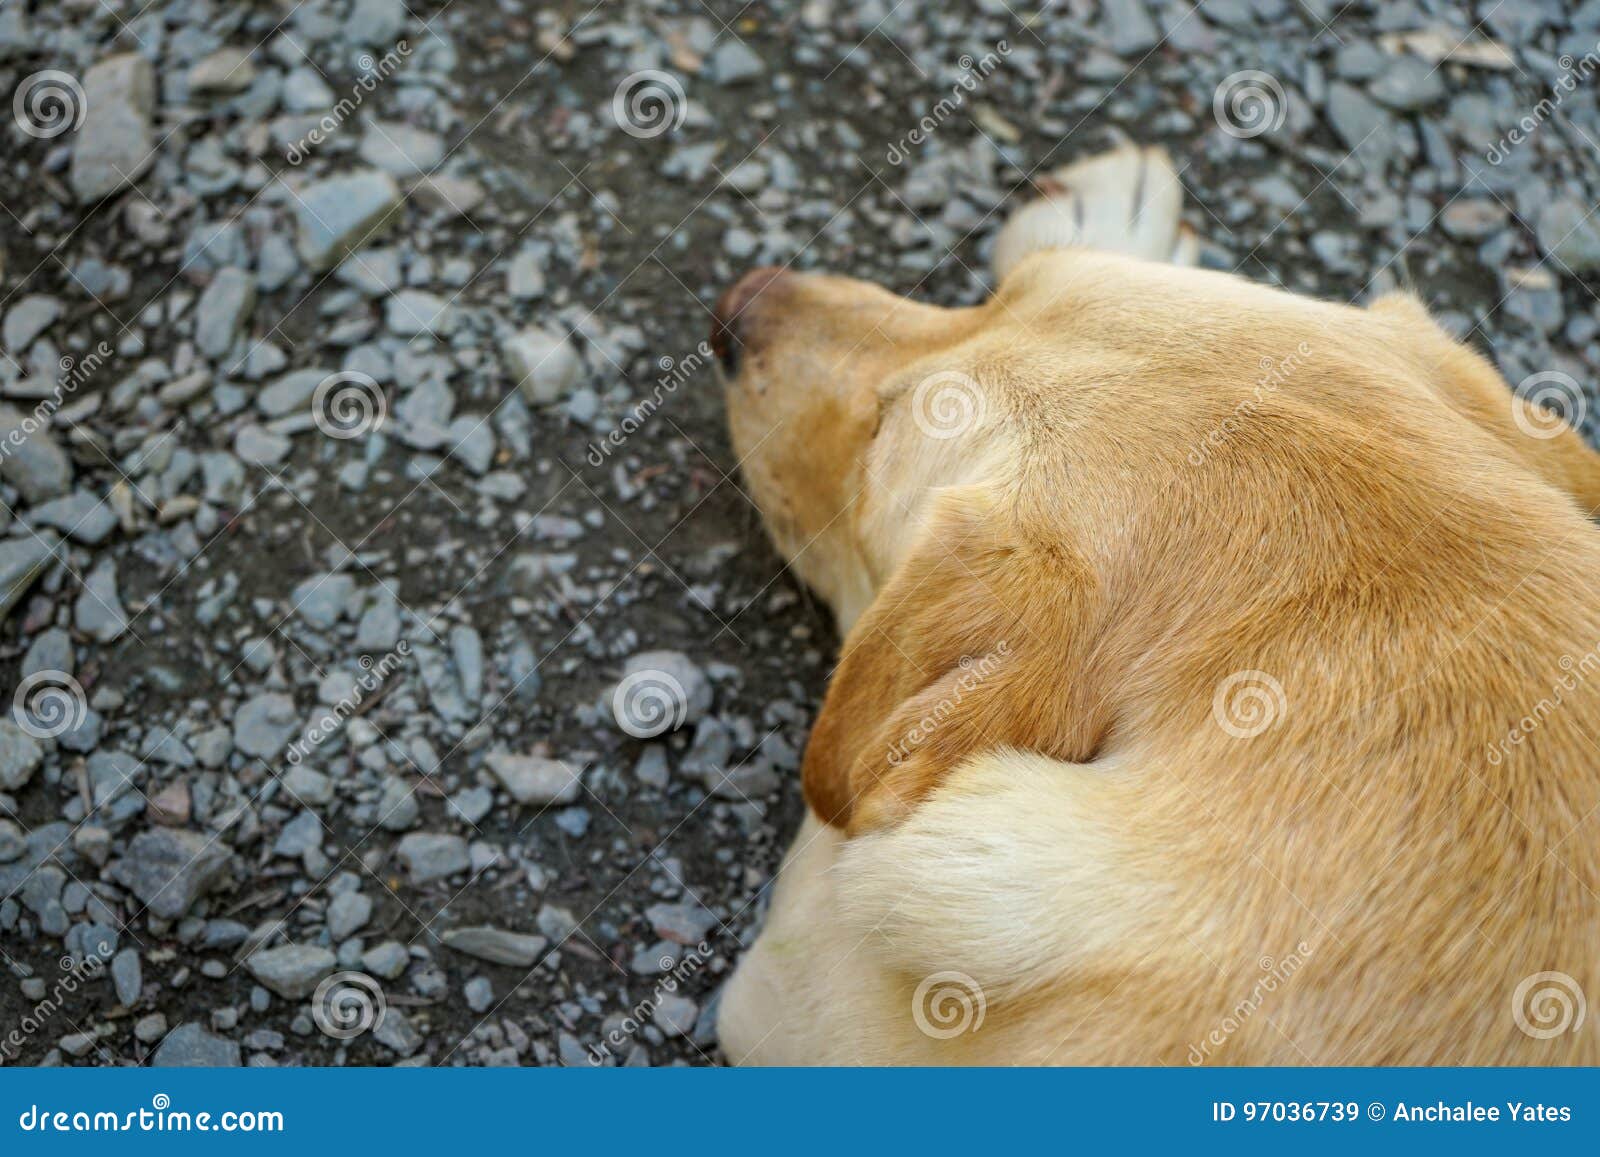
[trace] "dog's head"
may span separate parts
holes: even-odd
[[[1095,324],[1059,269],[1045,258],[1024,265],[985,306],[954,309],[917,303],[855,279],[763,269],[747,275],[718,301],[713,343],[724,371],[731,430],[740,465],[776,545],[804,580],[828,600],[849,640],[807,750],[804,778],[808,800],[823,818],[861,828],[899,815],[956,760],[975,749],[1013,744],[1077,759],[1093,753],[1105,724],[1084,661],[1072,651],[1091,635],[1082,624],[1096,609],[1094,569],[1070,527],[1088,517],[1104,529],[1130,517],[1137,498],[1116,507],[1115,488],[1084,482],[1114,467],[1118,398],[1137,366],[1082,336]],[[1070,687],[1059,677],[1070,663],[1085,675]],[[1060,710],[1062,695],[1075,700],[1076,710]]]

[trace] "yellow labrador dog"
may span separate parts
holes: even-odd
[[[1183,265],[1190,247],[1177,221],[1181,192],[1164,155],[1128,148],[1055,175],[1046,198],[1013,218],[997,244],[998,292],[976,308],[938,309],[851,279],[761,269],[723,296],[716,331],[736,452],[777,548],[833,608],[846,641],[803,760],[809,814],[777,879],[764,929],[725,990],[719,1030],[728,1059],[765,1064],[1527,1064],[1600,1062],[1600,890],[1600,595],[1600,460],[1557,415],[1515,397],[1490,364],[1443,332],[1414,297],[1387,295],[1364,309],[1314,300]]]

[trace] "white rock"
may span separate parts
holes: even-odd
[[[559,401],[569,393],[578,382],[582,367],[577,351],[567,338],[541,329],[530,329],[521,332],[503,342],[501,348],[502,358],[515,383],[530,403],[542,405]]]

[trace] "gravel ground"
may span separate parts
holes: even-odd
[[[1182,170],[1207,263],[1316,294],[1355,300],[1407,283],[1518,382],[1591,432],[1597,341],[1600,3],[1334,4],[1327,0],[846,2],[413,0],[0,0],[0,90],[14,94],[0,179],[0,573],[0,1061],[33,1064],[714,1064],[715,994],[759,922],[767,883],[800,810],[795,768],[837,639],[765,542],[730,455],[704,338],[715,291],[760,261],[845,271],[947,304],[981,299],[987,251],[1004,206],[1039,170],[1126,138],[1167,143]]]

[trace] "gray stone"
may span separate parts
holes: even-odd
[[[494,1003],[493,985],[488,978],[480,976],[471,979],[463,986],[463,994],[470,1009],[478,1014],[488,1010]]]
[[[1550,202],[1539,214],[1536,231],[1541,249],[1575,273],[1590,273],[1600,270],[1600,221],[1578,200],[1563,197]]]
[[[445,878],[468,869],[471,863],[466,840],[453,834],[417,832],[403,836],[396,849],[396,857],[405,869],[413,883],[421,884]]]
[[[26,414],[8,405],[0,405],[0,477],[16,487],[26,502],[32,504],[61,496],[70,490],[73,474],[72,463],[51,432],[48,419]]]
[[[299,716],[293,700],[289,696],[274,692],[267,692],[255,696],[244,703],[233,718],[233,741],[235,748],[246,755],[271,760],[281,753],[295,732]]]
[[[1106,37],[1112,51],[1121,57],[1143,56],[1160,43],[1161,33],[1141,0],[1105,0],[1102,4],[1102,18],[1106,25]]]
[[[6,314],[0,336],[6,350],[20,358],[36,338],[58,319],[62,311],[58,298],[43,294],[30,294],[20,298]]]
[[[423,334],[447,335],[454,327],[453,312],[449,302],[439,296],[422,290],[406,289],[389,298],[385,304],[385,325],[390,332],[407,337]]]
[[[410,1057],[422,1046],[423,1038],[405,1014],[397,1008],[388,1008],[379,1022],[372,1028],[372,1035],[375,1041],[403,1057]]]
[[[75,490],[70,493],[34,506],[30,511],[29,518],[34,525],[42,525],[64,532],[69,538],[90,545],[97,545],[105,540],[116,528],[118,524],[115,512],[109,503],[84,490]]]
[[[376,819],[379,826],[388,831],[404,831],[417,824],[420,814],[420,806],[416,798],[416,793],[403,781],[392,778],[385,781],[383,792],[378,802]]]
[[[363,970],[384,979],[395,979],[402,975],[408,966],[410,957],[404,945],[392,940],[383,942],[363,952],[361,959]]]
[[[74,606],[74,622],[79,631],[102,643],[112,642],[128,630],[129,622],[127,614],[121,604],[117,584],[116,564],[112,558],[103,558],[86,577],[83,590]]]
[[[407,11],[403,0],[354,0],[345,24],[346,36],[354,43],[371,46],[393,45],[404,27]]]
[[[307,809],[302,811],[281,829],[273,846],[274,855],[291,858],[299,857],[321,846],[324,830],[322,823],[316,813]]]
[[[41,632],[33,640],[24,656],[20,671],[22,678],[44,671],[59,671],[71,674],[75,669],[75,655],[71,636],[64,628],[52,627]]]
[[[224,46],[193,65],[188,74],[189,91],[193,95],[228,94],[242,92],[250,87],[256,76],[256,69],[248,49],[236,46]]]
[[[173,920],[185,915],[199,897],[211,888],[229,865],[229,852],[225,846],[198,833],[166,828],[153,828],[137,833],[123,857],[107,870],[110,878],[133,893],[159,918]]]
[[[582,369],[582,363],[572,343],[563,336],[540,329],[529,329],[514,335],[503,342],[501,348],[502,359],[515,384],[529,402],[539,406],[562,400],[578,382]]]
[[[354,577],[346,573],[314,576],[297,585],[291,595],[291,605],[295,614],[321,629],[329,629],[335,625],[351,602],[356,586]]]
[[[324,80],[320,68],[306,66],[293,68],[285,75],[281,100],[285,108],[292,112],[319,112],[332,106],[335,99],[334,91]]]
[[[373,900],[359,892],[348,892],[335,897],[328,905],[326,918],[329,934],[336,942],[344,940],[364,927],[370,918],[373,908]]]
[[[530,967],[540,959],[548,942],[545,937],[514,932],[487,926],[450,929],[442,934],[441,941],[445,946],[473,957],[498,964]]]
[[[247,464],[261,466],[274,466],[285,457],[291,448],[289,438],[260,426],[252,424],[240,428],[234,440],[234,453]]]
[[[151,125],[156,93],[154,73],[150,61],[136,52],[109,57],[92,66],[83,77],[85,116],[74,143],[69,180],[81,204],[94,203],[142,175],[153,163],[156,146]]]
[[[525,247],[512,257],[507,270],[507,288],[512,297],[521,300],[526,300],[541,296],[545,293],[545,278],[538,254]]]
[[[158,1067],[241,1067],[241,1052],[238,1044],[212,1034],[197,1023],[190,1022],[179,1026],[168,1034],[151,1058],[150,1065]]]
[[[21,599],[54,557],[53,551],[59,540],[52,530],[15,539],[0,540],[0,620]]]
[[[361,652],[375,654],[392,650],[398,643],[401,630],[401,619],[398,603],[385,592],[380,592],[362,616],[357,626],[356,649]]]
[[[386,121],[373,121],[368,124],[359,147],[360,156],[369,163],[399,178],[408,178],[424,174],[438,165],[444,155],[444,143],[438,135],[402,122]]]
[[[723,85],[733,85],[749,82],[767,71],[765,61],[737,37],[730,36],[719,43],[713,51],[708,62],[709,73],[716,83]]]
[[[451,456],[462,463],[472,473],[481,476],[487,473],[493,464],[495,442],[492,427],[488,420],[477,415],[462,415],[454,420],[449,427],[447,440]]]
[[[253,953],[246,959],[246,966],[258,981],[277,995],[290,999],[298,999],[309,995],[323,978],[333,972],[338,963],[334,953],[320,946],[291,944]]]
[[[536,923],[542,933],[552,941],[563,942],[578,929],[580,922],[570,910],[556,905],[547,903],[542,905],[536,916]]]
[[[656,1027],[669,1037],[687,1036],[693,1029],[699,1014],[699,1005],[688,997],[674,993],[664,993],[658,1002],[652,1020]]]
[[[581,769],[575,769],[563,761],[534,755],[519,755],[502,750],[486,754],[485,765],[519,804],[535,806],[571,804],[581,793]]]
[[[462,692],[470,704],[481,700],[483,692],[484,656],[482,639],[478,632],[469,625],[457,625],[451,628],[448,639]]]
[[[110,971],[112,982],[119,1003],[128,1008],[132,1008],[139,1002],[142,992],[142,972],[141,959],[136,948],[129,947],[118,951],[111,960]]]
[[[661,903],[652,906],[646,910],[645,914],[655,932],[664,939],[678,944],[692,946],[704,941],[708,933],[718,922],[714,914],[697,901],[687,900],[673,904]]]
[[[262,390],[256,397],[256,408],[269,417],[278,417],[297,411],[307,410],[319,384],[332,375],[333,371],[319,368],[292,371],[283,375]]]
[[[454,177],[436,172],[420,179],[412,188],[412,198],[426,208],[447,211],[452,215],[463,216],[471,214],[483,201],[485,194],[481,185],[469,179]]]
[[[10,863],[20,858],[26,847],[25,837],[19,826],[11,820],[0,818],[0,864]]]
[[[1378,156],[1384,155],[1391,146],[1389,116],[1359,90],[1338,82],[1329,86],[1327,109],[1328,119],[1347,149],[1365,157],[1369,151]]]
[[[304,189],[294,203],[298,226],[298,245],[301,256],[316,272],[329,269],[348,254],[369,244],[389,226],[401,204],[401,192],[393,177],[379,169],[369,169],[357,173],[324,179]]]
[[[230,266],[218,271],[202,294],[197,307],[194,339],[201,352],[213,359],[222,358],[232,348],[255,306],[256,288],[254,277],[245,270]]]
[[[1368,91],[1373,98],[1391,108],[1403,111],[1413,111],[1431,104],[1445,94],[1445,86],[1439,69],[1418,57],[1406,54],[1391,58],[1368,86]]]
[[[44,752],[40,743],[9,719],[0,719],[0,790],[16,791],[26,785],[43,760]]]

